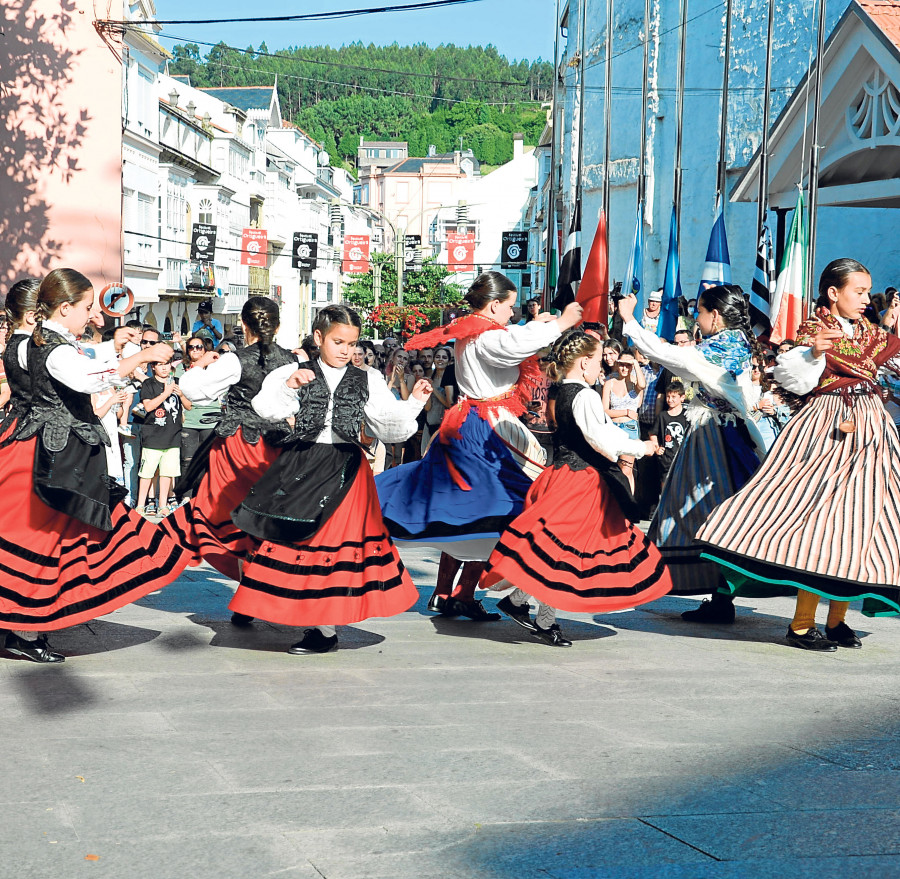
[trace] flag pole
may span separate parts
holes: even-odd
[[[556,210],[556,180],[557,136],[559,127],[556,123],[558,108],[558,54],[560,27],[559,22],[559,4],[560,0],[556,0],[555,9],[555,28],[553,76],[551,98],[551,134],[550,177],[546,210],[547,228],[542,310],[548,306],[550,299],[550,273],[553,249],[555,243],[551,240],[554,235],[555,225],[553,221]]]
[[[647,109],[649,70],[649,34],[650,12],[650,0],[645,0],[644,6],[643,49],[643,70],[641,103],[640,150],[637,200],[639,206],[644,204],[646,192],[646,145]]]
[[[808,248],[807,277],[807,289],[804,293],[804,299],[812,304],[815,279],[816,233],[818,204],[819,150],[819,114],[820,110],[825,37],[824,28],[824,21],[826,9],[826,0],[818,0],[818,42],[816,63],[814,104],[813,108],[812,133],[810,152]]]
[[[775,0],[768,0],[768,11],[766,57],[764,84],[764,100],[762,130],[760,145],[760,175],[758,205],[758,229],[761,231],[767,220],[769,179],[768,180],[769,158],[768,152],[769,146],[771,75],[774,25],[774,14]]]
[[[727,186],[726,177],[727,149],[727,131],[730,55],[730,51],[732,28],[732,0],[727,0],[726,9],[723,85],[720,124],[719,155],[717,170],[717,201],[721,204],[724,215],[725,194]]]
[[[689,0],[680,0],[680,30],[679,57],[676,92],[676,133],[675,166],[673,202],[676,214],[676,227],[680,230],[682,187],[682,157],[684,101],[686,44],[686,30]]]
[[[608,253],[608,238],[610,199],[611,192],[610,177],[611,162],[610,158],[611,136],[612,64],[613,12],[614,0],[606,0],[606,10],[607,14],[606,27],[605,68],[604,105],[604,149],[602,207],[606,219],[607,239],[607,255]]]
[[[579,113],[578,126],[579,138],[577,160],[577,171],[576,200],[580,203],[582,196],[583,179],[584,107],[584,100],[585,94],[584,79],[586,67],[584,55],[585,51],[585,38],[586,22],[587,0],[580,0],[579,7],[579,32],[578,43],[579,65]]]

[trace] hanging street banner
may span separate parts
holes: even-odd
[[[474,271],[475,236],[474,232],[465,233],[447,232],[448,270],[452,272],[459,272]]]
[[[267,264],[267,229],[245,228],[242,233],[241,260],[241,265],[253,266],[265,268]]]
[[[294,232],[293,236],[292,253],[292,268],[304,271],[312,271],[316,269],[317,265],[318,233]]]
[[[527,267],[528,251],[528,233],[523,231],[502,232],[501,259],[501,269],[523,269]]]
[[[198,261],[213,261],[215,254],[217,226],[199,223],[192,223],[191,250],[191,260]]]
[[[405,235],[405,247],[404,256],[407,269],[411,269],[414,265],[417,250],[421,245],[422,240],[421,235]]]
[[[370,239],[368,235],[344,235],[342,269],[343,273],[358,274],[367,273],[370,269],[369,255]]]

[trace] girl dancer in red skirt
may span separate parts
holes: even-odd
[[[258,414],[273,421],[295,417],[293,434],[276,463],[252,489],[233,517],[236,525],[255,539],[254,549],[243,569],[239,587],[229,607],[240,614],[290,626],[311,626],[289,654],[322,653],[337,649],[336,625],[353,623],[375,616],[390,616],[407,610],[417,599],[417,592],[383,523],[372,472],[358,443],[364,418],[367,431],[388,444],[403,442],[417,431],[416,418],[430,395],[430,384],[419,379],[409,400],[395,400],[377,370],[364,371],[349,364],[352,350],[358,340],[361,324],[358,314],[343,306],[327,306],[316,318],[312,335],[320,353],[299,369],[288,364],[268,376],[253,404]]]
[[[222,400],[222,415],[213,434],[194,454],[191,465],[176,488],[176,494],[193,493],[191,500],[162,521],[161,526],[194,554],[194,563],[204,560],[229,579],[240,580],[240,564],[254,543],[232,523],[231,515],[254,485],[277,459],[280,449],[277,443],[291,431],[286,421],[271,422],[261,418],[252,408],[251,401],[259,391],[266,375],[285,364],[297,369],[298,357],[273,342],[279,327],[279,310],[275,302],[267,297],[252,296],[243,304],[241,319],[246,345],[237,352],[220,355],[208,351],[180,380],[180,389],[194,404],[209,405]],[[239,625],[248,622],[239,616],[232,620]]]
[[[656,442],[634,440],[608,418],[599,395],[592,388],[602,371],[602,349],[597,340],[579,329],[560,337],[550,352],[547,372],[552,381],[562,381],[555,407],[557,426],[554,436],[554,464],[543,471],[526,496],[524,510],[504,532],[490,558],[480,586],[497,591],[516,586],[506,600],[520,610],[512,619],[552,646],[571,647],[555,620],[555,608],[580,612],[606,612],[628,608],[654,600],[672,590],[671,578],[657,548],[624,516],[622,508],[633,509],[633,497],[615,461],[623,454],[639,458],[657,452]],[[528,595],[535,597],[540,605],[534,622],[527,614]]]
[[[136,600],[175,579],[187,565],[187,556],[174,540],[121,503],[125,492],[107,475],[105,450],[109,440],[92,407],[90,393],[108,390],[109,380],[128,375],[139,366],[171,354],[167,345],[156,345],[121,361],[115,369],[97,371],[97,364],[78,351],[76,339],[91,319],[99,316],[91,282],[75,270],[58,268],[42,281],[38,295],[38,323],[26,351],[31,400],[18,417],[12,441],[0,453],[0,628],[6,629],[5,650],[37,662],[61,662],[65,658],[51,649],[44,633],[89,621]],[[12,371],[20,365],[17,344]]]

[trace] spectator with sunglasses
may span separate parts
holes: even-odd
[[[208,404],[195,403],[189,410],[185,408],[180,439],[181,474],[185,474],[197,450],[212,434],[221,415],[221,401],[215,401]],[[213,343],[209,338],[193,334],[186,342],[183,359],[176,372],[176,376],[180,377],[196,366],[199,360],[208,352],[213,350]]]

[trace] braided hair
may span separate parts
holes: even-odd
[[[258,362],[261,367],[265,366],[267,356],[272,353],[272,345],[280,324],[279,306],[271,299],[263,296],[250,296],[245,303],[241,312],[241,320],[254,336],[256,336],[259,354]]]
[[[38,311],[38,295],[41,283],[40,279],[34,278],[26,278],[15,282],[10,288],[6,296],[4,304],[6,317],[10,330],[14,330],[20,327],[24,321],[25,313]]]
[[[721,316],[726,329],[740,330],[748,341],[752,355],[758,358],[761,365],[766,362],[765,353],[753,330],[749,312],[749,306],[742,289],[739,285],[726,284],[716,286],[703,290],[698,299],[698,304],[702,304],[707,311],[717,311]]]
[[[547,357],[546,371],[551,382],[558,382],[562,380],[578,359],[595,354],[600,344],[596,338],[588,334],[582,328],[573,328],[562,335],[553,345]]]

